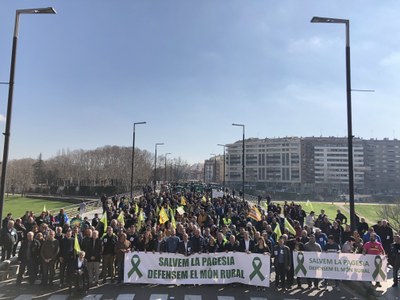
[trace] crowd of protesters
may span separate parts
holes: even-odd
[[[370,227],[363,218],[357,219],[357,230],[352,232],[344,214],[338,209],[336,216],[327,216],[322,209],[318,217],[312,210],[308,215],[300,204],[285,202],[282,206],[273,202],[270,197],[258,202],[258,209],[261,213],[260,219],[251,216],[252,205],[227,192],[221,197],[213,198],[208,194],[192,191],[177,193],[166,191],[154,193],[147,186],[139,198],[131,199],[126,196],[102,197],[103,216],[96,214],[91,221],[78,215],[71,219],[62,209],[54,218],[46,211],[37,216],[30,212],[15,220],[10,213],[2,222],[1,242],[2,248],[2,260],[15,256],[19,245],[18,258],[21,263],[16,283],[21,284],[26,268],[28,284],[34,284],[36,279],[41,279],[41,285],[53,285],[55,276],[59,276],[59,286],[74,286],[84,292],[90,287],[105,283],[109,280],[118,284],[123,282],[124,266],[124,254],[130,251],[145,251],[179,253],[186,256],[196,253],[210,253],[234,251],[252,253],[264,253],[271,256],[276,275],[275,285],[277,289],[304,288],[302,283],[307,283],[308,288],[319,289],[327,284],[327,280],[297,278],[295,284],[292,251],[335,252],[375,254],[387,254],[394,271],[394,286],[398,285],[397,277],[400,264],[400,239],[388,225],[385,219]],[[169,221],[161,222],[160,215],[161,210],[167,215]],[[285,218],[291,224],[294,230],[290,230],[285,224]],[[335,288],[339,289],[339,281],[335,281]]]

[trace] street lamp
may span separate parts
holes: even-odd
[[[346,44],[345,48],[346,58],[346,77],[347,111],[348,142],[348,155],[349,189],[350,218],[351,231],[353,231],[356,229],[355,216],[354,193],[354,182],[353,159],[353,145],[352,122],[352,116],[351,93],[351,83],[350,60],[350,39],[349,28],[350,24],[348,19],[341,19],[321,17],[313,17],[311,21],[313,23],[326,23],[345,24],[346,36]]]
[[[132,156],[131,163],[132,161],[131,170],[131,177],[130,194],[130,198],[132,201],[133,197],[133,186],[134,168],[134,164],[135,146],[135,129],[136,125],[146,124],[146,122],[137,122],[133,124],[133,141],[132,152]]]
[[[226,145],[222,144],[216,144],[219,146],[223,147],[223,188],[225,192],[225,187],[226,171]]]
[[[166,153],[165,156],[165,169],[164,180],[166,184],[167,181],[167,155],[173,154],[171,153]]]
[[[156,191],[157,175],[157,146],[164,145],[164,143],[155,143],[155,155],[154,172],[154,194]]]
[[[19,31],[19,18],[21,14],[54,14],[57,12],[51,7],[44,8],[26,9],[16,10],[16,14],[13,40],[10,72],[9,83],[8,81],[9,86],[8,101],[7,106],[6,125],[4,135],[4,146],[3,155],[1,176],[0,185],[0,218],[2,218],[3,209],[4,201],[5,185],[7,165],[9,148],[10,130],[11,126],[12,108],[13,96],[15,71],[16,59],[16,54]],[[0,226],[1,229],[1,223]]]
[[[245,126],[246,125],[242,124],[233,123],[232,126],[237,126],[242,127],[243,131],[242,148],[242,196],[244,202],[245,200],[245,194],[244,186],[245,178]]]

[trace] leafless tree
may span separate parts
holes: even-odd
[[[29,158],[24,159],[11,160],[8,165],[6,185],[6,192],[12,192],[23,193],[29,189],[33,183],[34,177],[34,171],[33,166],[36,160]]]
[[[400,199],[397,199],[396,203],[394,204],[390,204],[382,205],[377,211],[377,215],[382,219],[387,219],[393,228],[398,232],[400,231]]]

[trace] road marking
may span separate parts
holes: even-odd
[[[230,296],[218,296],[218,300],[235,300],[235,298]]]
[[[151,294],[149,300],[168,300],[168,294]]]
[[[20,295],[13,300],[30,300],[36,295],[28,294],[22,294]]]
[[[57,294],[53,295],[49,298],[47,299],[50,300],[66,300],[69,296],[65,294]]]
[[[103,294],[90,294],[86,296],[82,299],[90,300],[89,299],[101,300],[100,299],[102,298]]]
[[[135,296],[135,294],[119,294],[117,298],[115,299],[118,300],[133,300]]]
[[[202,296],[200,295],[185,295],[185,296],[184,300],[202,300]]]
[[[61,295],[50,295],[52,296],[48,299],[46,300],[66,300],[68,297],[68,295],[64,295],[60,294]]]
[[[269,300],[267,298],[263,297],[250,297],[250,300]]]

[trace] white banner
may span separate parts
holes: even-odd
[[[194,254],[190,256],[185,256],[180,254],[141,252],[125,253],[124,278],[124,283],[145,283],[168,284],[219,284],[240,283],[259,286],[268,287],[270,280],[270,256],[261,254],[248,254],[239,252],[235,252],[206,254]]]
[[[223,197],[224,196],[224,192],[216,189],[212,189],[212,196],[213,200],[215,198]]]
[[[360,281],[386,281],[387,277],[386,269],[387,267],[387,260],[385,256],[342,253],[305,252],[293,252],[293,257],[295,276],[299,277],[332,279]]]

